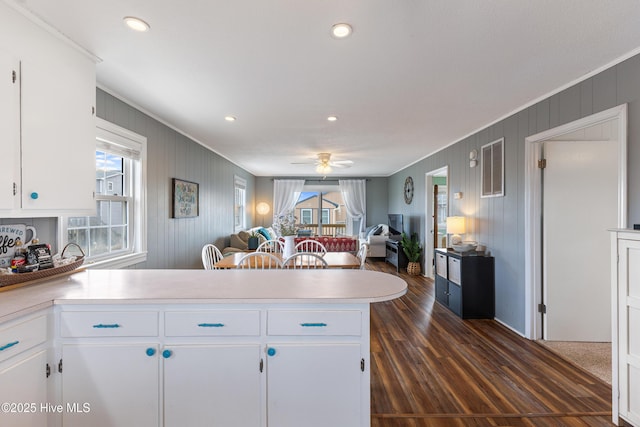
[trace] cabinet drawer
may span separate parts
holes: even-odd
[[[186,312],[169,312],[165,313],[165,336],[171,336],[260,336],[260,312],[248,310],[210,310],[208,311]]]
[[[453,282],[460,285],[461,283],[461,260],[457,258],[449,257],[448,260],[448,279]]]
[[[448,277],[447,272],[447,258],[449,258],[445,255],[440,253],[436,253],[436,259],[435,261],[436,265],[436,269],[437,275],[438,275],[445,278],[446,279]]]
[[[63,312],[60,314],[61,318],[61,337],[153,337],[158,336],[158,313],[153,311],[149,312],[116,312]]]
[[[322,311],[307,311],[273,310],[268,312],[267,325],[267,331],[268,335],[315,335],[319,336],[324,335],[340,335],[361,336],[361,329],[362,315],[360,311],[356,310]]]
[[[46,342],[47,338],[47,321],[45,316],[35,318],[21,322],[0,330],[0,362],[7,359],[39,344]]]

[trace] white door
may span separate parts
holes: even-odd
[[[166,346],[172,355],[164,360],[164,427],[197,427],[202,426],[255,427],[261,426],[262,401],[260,363],[260,345]]]
[[[268,349],[267,370],[268,425],[280,427],[356,427],[362,425],[361,414],[362,379],[364,374],[360,369],[361,352],[359,343],[346,344],[287,344],[273,345]]]
[[[609,238],[608,229],[616,228],[618,208],[618,153],[616,141],[546,141],[543,148],[546,167],[543,172],[543,300],[547,310],[544,319],[544,340],[607,342],[611,341]]]
[[[154,344],[133,344],[93,345],[64,345],[62,352],[63,359],[62,390],[63,406],[73,408],[63,412],[63,427],[158,427],[160,422],[159,413],[159,361],[158,346]]]

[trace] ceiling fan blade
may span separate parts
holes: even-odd
[[[317,164],[317,161],[309,161],[307,162],[292,162],[289,164],[296,165],[312,165]]]
[[[328,164],[332,167],[339,168],[348,168],[352,166],[353,162],[347,163],[335,163],[331,162]]]

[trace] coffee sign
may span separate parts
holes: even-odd
[[[25,247],[32,243],[32,240],[36,238],[36,229],[31,226],[27,226],[23,224],[17,224],[15,225],[0,225],[0,267],[2,268],[9,267],[14,256],[17,242],[20,241],[23,247]]]

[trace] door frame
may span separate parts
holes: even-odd
[[[547,140],[588,127],[606,122],[618,118],[618,228],[625,228],[627,224],[627,103],[525,138],[525,177],[524,216],[525,270],[525,337],[535,340],[542,338],[542,316],[537,310],[542,301],[542,209],[542,173],[538,166],[538,162],[542,157],[542,144]]]
[[[433,206],[433,176],[441,176],[444,172],[447,184],[447,214],[449,211],[450,203],[449,190],[450,186],[449,177],[449,166],[446,165],[437,169],[430,171],[425,174],[425,249],[425,277],[434,277],[434,267],[429,261],[435,257],[433,246],[434,242],[434,234],[429,232],[432,226]]]

